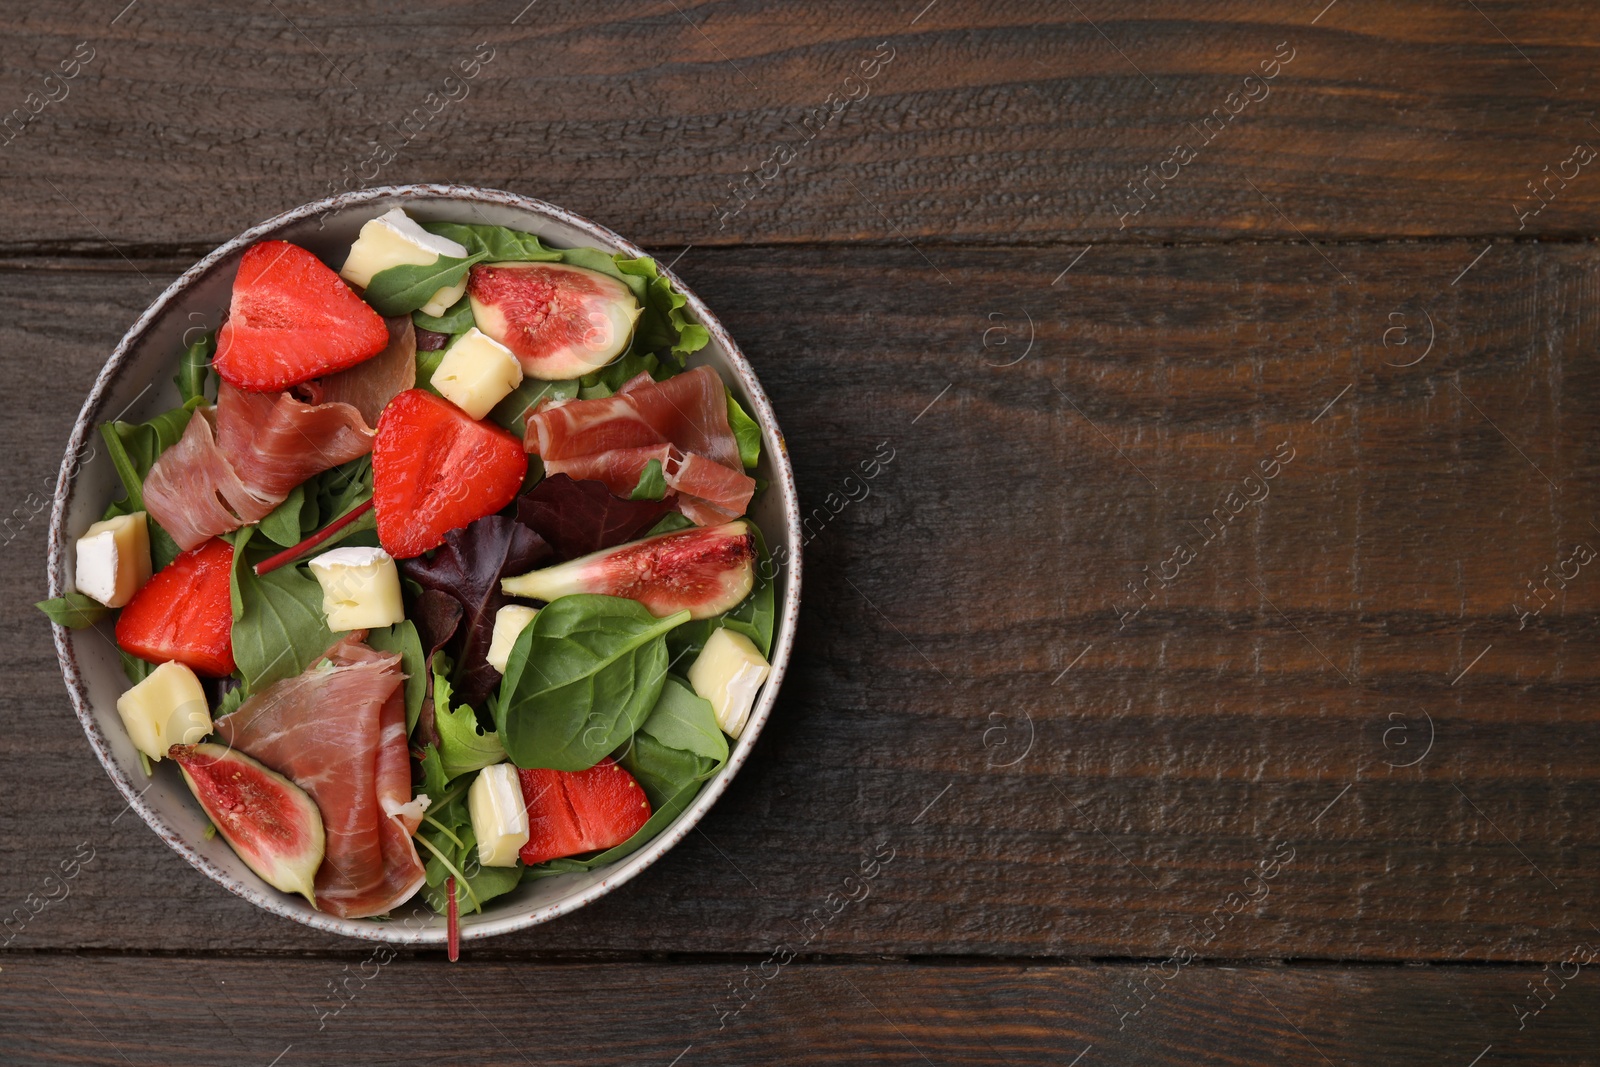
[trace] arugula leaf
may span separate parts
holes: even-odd
[[[518,520],[539,534],[555,551],[555,561],[561,562],[630,541],[659,519],[669,506],[664,501],[630,501],[616,496],[601,482],[590,480],[577,481],[564,473],[549,476],[519,497],[516,503]]]
[[[243,685],[236,685],[223,694],[213,715],[213,720],[218,719],[238,709],[245,699],[246,693]]]
[[[433,657],[434,713],[440,741],[438,749],[442,770],[447,780],[505,760],[506,754],[495,731],[482,731],[472,708],[464,704],[451,707],[452,690],[447,677],[452,665],[448,656],[439,652]]]
[[[64,596],[38,602],[34,605],[50,618],[52,622],[70,629],[82,629],[93,625],[108,616],[112,610],[87,596],[75,591],[68,591]]]
[[[667,489],[660,460],[651,459],[642,470],[638,483],[628,499],[633,500],[646,500],[659,501],[665,497]]]
[[[204,403],[203,397],[194,397],[179,407],[165,412],[146,423],[134,424],[117,421],[101,424],[100,431],[107,445],[107,451],[125,489],[125,496],[108,507],[102,518],[144,510],[142,483],[161,454],[180,439],[194,411]],[[153,566],[158,570],[168,565],[181,551],[169,534],[151,518],[149,525]]]
[[[139,658],[119,648],[118,650],[124,673],[135,686],[145,680],[157,665]]]
[[[492,640],[495,613],[509,601],[501,590],[500,579],[527,572],[550,556],[550,548],[535,531],[504,515],[492,515],[473,521],[464,529],[447,532],[444,542],[430,558],[418,557],[401,562],[402,572],[421,586],[449,596],[461,605],[463,616],[448,645],[456,661],[452,679],[464,703],[479,704],[499,685],[500,675],[485,658]]]
[[[214,334],[208,333],[187,348],[181,359],[178,373],[174,380],[185,403],[198,398],[204,401],[206,397],[206,386],[210,371],[211,358],[214,351]]]
[[[425,265],[401,264],[375,273],[362,296],[379,314],[392,317],[409,314],[421,308],[441,289],[459,284],[466,276],[471,266],[487,257],[487,252],[481,252],[462,258],[441,256],[433,263]]]
[[[368,635],[367,645],[380,651],[401,653],[401,666],[406,673],[405,692],[407,736],[417,723],[428,688],[428,667],[417,628],[411,620],[403,620],[390,626],[371,630]]]
[[[655,706],[663,686],[668,665],[665,636],[689,618],[687,610],[659,620],[636,601],[602,595],[580,594],[560,598],[543,608],[519,636],[511,652],[494,709],[500,740],[517,766],[574,771],[589,769],[631,736]]]
[[[232,640],[234,657],[246,689],[252,694],[274,681],[300,674],[335,642],[334,634],[328,629],[322,609],[323,593],[320,583],[298,564],[281,567],[261,577],[255,574],[246,549],[256,528],[246,525],[236,536],[231,586],[233,619]]]
[[[489,418],[506,429],[521,437],[525,432],[525,422],[528,411],[546,399],[558,400],[576,398],[579,392],[579,382],[575,380],[545,381],[533,378],[525,378],[522,383],[502,400],[490,413]]]
[[[676,511],[670,511],[658,522],[644,534],[644,537],[650,537],[691,527],[695,524],[680,512]]]
[[[413,324],[423,329],[439,333],[452,334],[464,333],[474,326],[475,322],[469,298],[464,295],[441,316],[435,317],[418,309],[412,313]]]
[[[443,222],[423,223],[423,228],[429,232],[455,241],[467,249],[470,254],[482,253],[486,258],[496,262],[559,261],[563,258],[563,251],[547,248],[535,235],[498,226],[483,224],[463,224]]]
[[[481,909],[482,904],[513,889],[520,880],[521,866],[485,867],[479,861],[465,795],[476,772],[454,785],[447,785],[438,751],[430,745],[422,756],[423,790],[432,802],[415,837],[427,858],[424,900],[437,911],[444,913],[448,905],[444,884],[448,876],[457,875],[457,899],[460,913],[467,914]]]
[[[755,586],[750,595],[738,605],[718,617],[691,622],[673,632],[667,641],[672,662],[691,661],[699,655],[711,633],[717,628],[726,627],[749,638],[764,656],[769,656],[776,615],[775,588],[767,550],[759,527],[753,522],[746,520],[756,541],[757,554]]]
[[[729,424],[737,442],[742,466],[748,469],[757,466],[759,462],[761,446],[761,434],[759,426],[743,409],[730,391],[727,394],[727,411]]]

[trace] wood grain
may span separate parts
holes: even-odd
[[[1600,12],[1584,0],[1320,4],[1311,0],[1052,4],[907,0],[875,5],[546,0],[536,5],[451,2],[399,8],[369,0],[328,7],[297,0],[234,11],[186,0],[109,12],[87,5],[0,4],[1,114],[58,96],[0,151],[0,174],[11,208],[0,219],[0,249],[114,255],[173,248],[195,255],[267,216],[350,185],[442,180],[506,188],[554,201],[656,247],[828,241],[915,243],[1461,235],[1584,236],[1600,224],[1600,177],[1567,161],[1578,143],[1600,144],[1591,74],[1600,53]],[[94,52],[73,80],[44,83],[81,41]],[[1289,59],[1268,83],[1246,83],[1282,46]],[[1129,183],[1142,183],[1147,208],[1130,216]],[[893,57],[859,82],[881,43]],[[729,188],[750,175],[752,193],[735,198]],[[854,95],[835,115],[806,118]],[[1182,142],[1194,160],[1167,163]],[[480,41],[493,58],[473,67]]]
[[[1165,958],[1185,947],[1205,959],[1553,960],[1591,932],[1600,844],[1596,636],[1600,576],[1586,566],[1550,606],[1524,621],[1510,607],[1526,581],[1600,536],[1592,436],[1600,416],[1590,248],[1520,244],[1482,245],[1443,243],[1096,247],[1060,276],[1081,248],[973,249],[928,263],[913,249],[692,251],[678,266],[749,351],[785,426],[810,522],[803,627],[791,676],[754,758],[702,827],[647,874],[575,916],[474,949],[478,958],[770,951],[804,923],[880,843],[896,854],[879,879],[807,945],[807,954]],[[9,732],[0,752],[0,904],[18,907],[80,842],[95,850],[66,899],[30,919],[12,949],[347,952],[348,944],[269,917],[198,876],[121,807],[70,715],[44,621],[27,605],[43,591],[43,519],[24,524],[0,559],[0,629],[12,670],[0,707]],[[15,375],[0,504],[48,490],[74,412],[105,352],[178,264],[145,262],[139,274],[78,260],[79,270],[6,270],[16,301],[0,343],[50,373]],[[1193,525],[1213,514],[1287,440],[1294,456],[1209,544]],[[1197,556],[1134,617],[1128,589],[1187,542]],[[846,478],[886,446],[894,459],[864,487]]]
[[[1384,968],[1355,973],[1319,968],[1167,968],[1168,981],[1127,964],[1093,967],[770,964],[743,1011],[727,1016],[728,988],[760,963],[504,965],[468,959],[461,964],[400,959],[255,960],[213,957],[202,969],[186,959],[30,957],[7,961],[1,980],[8,1004],[7,1039],[0,1064],[253,1063],[291,1067],[306,1063],[642,1064],[861,1063],[926,1064],[1124,1064],[1405,1063],[1463,1067],[1492,1048],[1487,1063],[1508,1064],[1593,1063],[1600,983],[1582,970],[1569,983],[1550,978],[1545,1008],[1517,1022],[1539,968]],[[1148,983],[1143,1006],[1133,992],[1132,983]],[[328,990],[338,983],[349,991],[337,1000]]]

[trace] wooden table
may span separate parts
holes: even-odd
[[[0,959],[0,1061],[19,1064],[642,1063],[1435,1064],[1450,1067],[1600,1063],[1599,793],[1600,520],[1597,280],[1600,10],[1583,0],[892,2],[541,1],[413,4],[6,3],[0,108],[56,96],[0,150],[6,379],[3,729],[0,742],[0,905],[10,913],[77,855],[69,896],[28,918]],[[803,626],[788,684],[752,761],[699,830],[644,876],[574,916],[468,950],[458,966],[426,951],[378,967],[369,948],[270,917],[198,876],[122,806],[69,713],[40,599],[48,499],[70,424],[99,365],[140,310],[193,259],[246,226],[336,187],[447,180],[511,189],[568,206],[646,244],[716,307],[757,366],[784,425],[810,518]],[[851,478],[873,456],[893,456],[874,479]]]

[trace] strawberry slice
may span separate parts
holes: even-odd
[[[571,772],[543,769],[519,769],[519,779],[529,819],[530,837],[518,853],[522,861],[530,865],[561,857],[611,848],[626,841],[649,820],[652,808],[642,789],[628,772],[608,758],[586,771]]]
[[[116,642],[122,650],[154,664],[176,660],[205,675],[224,677],[235,670],[231,639],[232,613],[230,594],[230,574],[234,555],[232,546],[220,538],[214,538],[178,556],[175,561],[154,575],[122,610],[115,627]]]
[[[396,558],[414,557],[441,544],[447,532],[499,511],[514,499],[527,473],[527,456],[519,439],[492,423],[480,423],[452,403],[425,390],[415,389],[399,393],[382,412],[372,450],[375,511],[379,538],[383,548]]]
[[[228,320],[220,328],[214,366],[221,378],[242,390],[272,392],[355,365],[386,349],[389,338],[384,319],[312,253],[289,242],[273,240],[256,243],[243,254],[234,284]]]

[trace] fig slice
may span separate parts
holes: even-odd
[[[746,598],[754,587],[755,542],[746,522],[740,520],[713,527],[698,527],[672,532],[617,546],[502,581],[502,589],[508,595],[551,601],[567,595],[585,593],[615,596],[636,600],[659,619],[688,609],[692,619],[708,619],[733,608]]]
[[[479,331],[511,350],[527,376],[544,380],[576,379],[606,365],[627,349],[642,308],[626,285],[607,275],[567,264],[539,262],[507,262],[472,266],[467,291]]]
[[[325,831],[320,811],[309,795],[292,781],[250,757],[220,744],[173,744],[167,753],[182,770],[184,779],[219,832],[249,868],[275,889],[304,896],[315,907],[314,880],[325,853]]]

